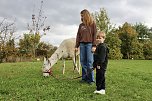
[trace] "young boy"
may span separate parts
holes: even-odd
[[[97,87],[95,91],[93,92],[96,93],[101,94],[105,94],[105,74],[108,62],[108,53],[109,51],[106,44],[104,42],[105,38],[105,34],[104,32],[100,32],[97,34],[96,43],[97,41],[97,45],[94,55],[94,60],[93,67],[96,68],[96,87]]]

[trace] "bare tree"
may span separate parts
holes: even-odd
[[[8,19],[4,18],[0,23],[0,60],[2,60],[3,59],[5,54],[6,54],[7,50],[6,52],[7,49],[5,47],[6,43],[13,39],[13,35],[15,31],[15,20],[13,21],[9,21]]]
[[[50,26],[45,26],[45,24],[44,24],[47,17],[43,16],[43,0],[41,2],[41,4],[38,15],[37,17],[35,14],[32,14],[32,24],[30,25],[29,23],[27,27],[28,27],[29,33],[34,34],[35,37],[38,36],[39,36],[39,41],[36,40],[36,37],[34,41],[33,48],[33,55],[35,59],[36,53],[37,52],[35,52],[41,37],[47,33],[44,32],[50,29]],[[43,30],[44,33],[40,33],[40,30]]]

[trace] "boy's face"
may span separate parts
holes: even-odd
[[[96,42],[97,44],[102,43],[103,43],[105,39],[104,38],[103,34],[99,34],[98,36],[97,34]]]

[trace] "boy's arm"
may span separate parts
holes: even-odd
[[[99,57],[98,55],[99,59],[97,64],[99,65],[103,65],[101,64],[105,61],[106,53],[106,47],[103,45],[101,45],[98,51]]]
[[[96,68],[97,64],[97,57],[95,52],[93,55],[94,60],[93,63],[93,70]]]

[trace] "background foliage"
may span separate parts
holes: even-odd
[[[116,27],[115,25],[111,23],[107,13],[105,9],[103,7],[99,12],[95,12],[92,14],[96,22],[97,27],[98,31],[102,31],[106,33],[106,38],[105,42],[106,42],[110,50],[109,55],[109,59],[148,59],[146,60],[152,59],[152,44],[151,46],[152,40],[152,27],[148,28],[145,24],[140,22],[133,25],[127,22],[126,22],[120,26]],[[52,45],[52,44],[41,42],[40,40],[43,35],[38,31],[37,33],[24,33],[22,38],[18,38],[20,42],[16,42],[17,38],[15,38],[14,34],[15,30],[14,25],[15,22],[9,23],[5,23],[6,19],[5,19],[1,22],[0,27],[0,62],[8,62],[29,61],[34,61],[38,59],[42,60],[44,56],[51,56],[53,52],[57,49],[57,47]],[[50,29],[49,25],[48,27],[48,31]]]

